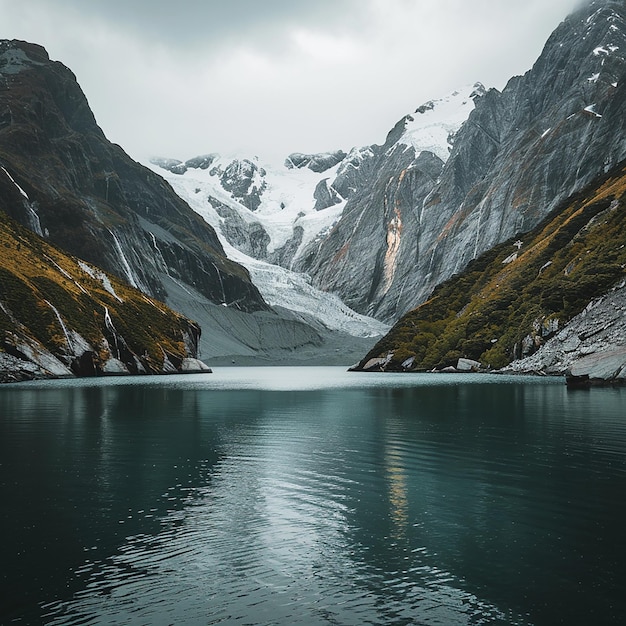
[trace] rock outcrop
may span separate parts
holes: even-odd
[[[97,125],[86,99],[70,70],[60,63],[51,61],[43,47],[19,41],[0,41],[0,209],[47,240],[119,277],[148,294],[165,301],[168,295],[162,277],[169,276],[196,289],[212,302],[231,306],[243,311],[256,311],[269,309],[252,283],[246,270],[225,257],[222,247],[213,229],[184,203],[161,178],[129,158],[119,146],[110,143]],[[210,160],[210,156],[195,165],[202,167]]]
[[[196,357],[201,330],[197,325],[102,270],[75,257],[71,257],[0,212],[0,382],[18,381],[35,378],[200,372],[211,371]]]
[[[333,152],[313,154],[291,153],[285,161],[285,165],[288,169],[297,168],[295,169],[307,168],[316,173],[322,173],[333,167],[343,161],[347,155],[344,151],[338,150]]]
[[[584,385],[603,384],[626,384],[626,281],[622,281],[617,287],[605,295],[593,301],[581,312],[531,356],[515,361],[502,371],[513,373],[534,373],[539,372],[549,375],[557,375],[571,376],[574,384]]]

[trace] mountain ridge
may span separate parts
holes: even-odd
[[[426,299],[436,285],[463,268],[471,259],[519,231],[530,229],[560,202],[626,157],[626,132],[622,103],[626,97],[626,9],[621,2],[594,2],[571,15],[553,32],[537,62],[525,75],[512,78],[502,92],[490,89],[476,99],[475,107],[454,138],[453,150],[435,180],[426,189],[413,180],[419,156],[380,163],[381,178],[373,181],[368,175],[360,180],[360,199],[349,199],[341,219],[297,269],[311,273],[315,286],[337,292],[353,309],[389,322]],[[377,261],[363,264],[361,250],[369,249]]]
[[[437,287],[429,299],[399,320],[390,332],[356,365],[355,370],[418,371],[457,368],[460,359],[472,362],[472,367],[501,368],[506,372],[539,372],[563,376],[584,357],[626,345],[626,320],[623,314],[626,297],[626,165],[624,161],[563,203],[533,230],[494,247],[470,263],[465,270]],[[590,314],[593,310],[607,313],[604,320]],[[623,365],[626,373],[626,354]]]
[[[196,357],[201,330],[198,325],[96,267],[66,253],[16,222],[4,212],[0,212],[0,382],[12,382],[37,378],[47,378],[142,374],[156,374],[211,371]]]
[[[309,345],[325,353],[336,352],[329,344],[338,334],[312,325],[309,319],[269,305],[261,295],[244,267],[226,257],[216,232],[180,198],[163,178],[129,158],[120,146],[110,143],[99,128],[73,73],[60,62],[52,61],[43,47],[25,42],[4,40],[0,42],[0,209],[50,242],[154,296],[200,324],[204,328],[199,347],[202,358],[271,358],[274,351],[280,360]],[[349,335],[342,334],[337,340],[347,348]]]

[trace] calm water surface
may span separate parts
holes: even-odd
[[[224,368],[203,376],[30,383],[0,387],[0,623],[195,625],[210,624],[427,624],[624,624],[626,618],[626,390],[567,391],[561,380],[468,376],[348,374],[340,368]]]

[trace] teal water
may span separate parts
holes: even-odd
[[[626,615],[626,390],[568,391],[561,380],[478,376],[348,374],[340,368],[223,368],[213,375],[32,383],[0,387],[0,531],[1,539],[0,624],[356,624],[624,624]]]

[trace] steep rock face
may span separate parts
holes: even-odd
[[[501,94],[493,89],[479,104],[457,137],[455,150],[438,187],[423,208],[421,241],[433,254],[435,261],[431,275],[414,283],[423,298],[430,289],[484,251],[518,232],[528,231],[562,201],[626,157],[626,120],[623,114],[623,104],[626,93],[626,11],[623,2],[594,2],[562,23],[549,39],[540,58],[525,76],[512,79]]]
[[[291,153],[285,161],[285,165],[288,169],[297,168],[295,169],[307,168],[316,173],[322,173],[340,163],[347,155],[343,150],[338,150],[333,152],[314,154]]]
[[[316,186],[313,196],[316,202],[314,207],[316,211],[320,211],[341,203],[342,199],[334,188],[328,184],[328,179],[322,179]]]
[[[501,368],[508,365],[507,371],[539,371],[562,374],[569,366],[574,370],[583,358],[599,355],[590,366],[611,367],[622,355],[626,364],[626,317],[624,311],[626,276],[626,165],[624,161],[563,203],[537,226],[518,240],[512,238],[471,261],[463,271],[438,286],[428,300],[401,318],[392,329],[360,363],[359,368],[403,371],[441,369],[459,364],[459,360],[470,359],[487,367]],[[612,349],[611,358],[605,361],[602,354]]]
[[[60,63],[50,61],[45,50],[38,46],[17,41],[1,41],[0,46],[0,208],[24,225],[66,250],[113,273],[146,293],[163,300],[168,298],[162,277],[169,276],[193,287],[212,302],[228,304],[244,311],[268,310],[267,306],[242,267],[228,260],[214,231],[180,199],[162,179],[130,159],[120,147],[110,143],[97,125],[86,100],[72,73]]]
[[[295,265],[296,269],[310,273],[314,278],[314,283],[328,291],[339,293],[348,306],[369,315],[383,319],[393,317],[397,301],[387,298],[393,285],[405,281],[415,262],[415,253],[409,233],[416,231],[417,219],[412,200],[417,197],[425,198],[433,190],[444,163],[434,154],[423,151],[416,157],[413,147],[398,146],[385,156],[384,146],[378,150],[373,150],[371,160],[377,163],[359,163],[364,170],[371,168],[376,174],[376,183],[371,187],[365,187],[365,192],[356,191],[344,210],[341,220],[330,232],[320,248],[315,241],[298,258]],[[335,252],[329,259],[329,251]],[[383,241],[383,246],[374,244]],[[386,307],[382,310],[379,303]]]
[[[398,158],[396,151],[376,156],[376,171],[384,172],[388,178],[361,179],[354,186],[360,189],[358,196],[351,199],[336,229],[312,252],[302,267],[311,273],[317,286],[337,292],[356,309],[389,321],[425,299],[435,286],[464,267],[471,259],[518,232],[529,230],[564,199],[626,157],[626,118],[622,112],[626,94],[626,8],[621,1],[607,0],[593,2],[567,19],[552,34],[535,66],[522,77],[513,78],[501,93],[493,89],[475,99],[477,105],[459,131],[451,136],[452,152],[436,184],[427,195],[406,196],[405,201],[414,214],[414,221],[403,220],[402,236],[412,253],[398,255],[392,281],[381,290],[380,275],[363,265],[359,254],[350,254],[350,248],[374,250],[379,261],[393,255],[398,242],[389,234],[394,216],[380,187],[407,168],[407,161]],[[414,117],[429,114],[430,106],[424,105]],[[362,220],[370,223],[366,229],[361,226]],[[385,228],[374,226],[384,220]],[[402,127],[391,132],[401,135]]]
[[[75,257],[70,257],[0,211],[0,382],[15,381],[33,378],[208,371],[207,367],[196,359],[200,332],[197,325],[99,269]]]
[[[313,242],[295,259],[294,268],[311,274],[315,284],[321,288],[338,294],[355,310],[385,320],[393,320],[404,308],[413,295],[408,287],[421,254],[416,238],[420,228],[420,205],[431,195],[441,177],[444,164],[450,153],[456,133],[474,106],[474,102],[484,96],[484,88],[479,84],[454,93],[444,99],[429,102],[398,122],[388,135],[385,143],[351,151],[341,164],[331,187],[348,201],[341,218],[325,238]]]

